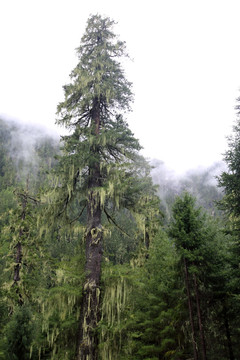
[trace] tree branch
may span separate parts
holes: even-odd
[[[87,204],[85,204],[85,205],[78,216],[71,221],[70,224],[71,224],[82,216],[83,212],[86,207]]]
[[[104,207],[104,211],[106,215],[109,222],[110,222],[111,219],[112,222],[122,233],[130,238],[130,235],[123,230],[116,222],[107,212],[105,208]]]

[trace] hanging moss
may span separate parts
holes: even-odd
[[[104,288],[104,292],[102,302],[102,316],[100,326],[100,357],[102,360],[107,359],[112,360],[121,359],[127,359],[131,351],[131,346],[126,346],[130,340],[125,330],[126,319],[126,315],[131,305],[129,302],[130,296],[132,289],[131,269],[128,265],[122,266],[116,266],[106,265],[103,270]]]

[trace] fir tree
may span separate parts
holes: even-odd
[[[219,181],[219,186],[223,188],[225,195],[221,203],[221,208],[227,212],[231,216],[233,224],[235,225],[237,230],[239,227],[240,203],[240,119],[238,119],[233,129],[234,135],[229,137],[228,140],[229,149],[226,151],[224,159],[228,167],[227,171],[224,171],[218,179]]]
[[[72,82],[64,87],[65,99],[58,107],[59,116],[57,123],[64,126],[71,131],[71,135],[63,137],[64,144],[63,155],[59,160],[59,172],[60,178],[56,191],[56,197],[52,200],[55,205],[55,214],[60,218],[65,214],[71,223],[78,220],[86,213],[85,244],[86,263],[85,268],[85,278],[80,319],[80,331],[77,349],[77,359],[97,359],[97,340],[96,328],[100,318],[100,283],[101,265],[103,250],[103,229],[102,214],[105,213],[109,221],[115,222],[110,214],[112,209],[124,206],[133,208],[139,197],[129,188],[134,188],[136,172],[134,168],[136,153],[140,148],[139,144],[132,134],[123,118],[124,111],[130,109],[130,103],[132,99],[131,84],[126,80],[119,60],[121,56],[125,55],[125,43],[118,40],[112,31],[113,21],[95,14],[89,18],[85,34],[82,38],[81,44],[77,50],[79,62],[70,75]],[[73,206],[77,202],[78,206],[78,213]]]
[[[169,233],[175,240],[176,247],[180,253],[183,266],[185,284],[187,295],[192,340],[194,360],[198,360],[198,350],[196,329],[196,325],[194,319],[194,308],[193,304],[195,301],[196,307],[197,319],[203,360],[207,360],[206,351],[205,338],[202,320],[198,280],[199,267],[202,260],[201,248],[204,241],[204,236],[203,232],[204,226],[204,217],[200,209],[195,207],[195,199],[186,192],[182,197],[177,197],[173,207],[173,220],[170,225]]]
[[[225,153],[224,160],[227,166],[227,170],[222,173],[218,178],[218,183],[224,192],[224,197],[218,204],[220,209],[224,210],[226,223],[226,233],[233,236],[233,240],[230,249],[231,254],[229,261],[231,268],[228,284],[228,293],[231,294],[231,306],[228,306],[223,310],[230,315],[233,309],[235,325],[232,327],[231,332],[237,336],[239,328],[239,318],[235,315],[239,313],[238,307],[240,303],[235,301],[240,295],[240,284],[239,280],[240,274],[239,258],[240,254],[240,238],[239,234],[240,226],[240,104],[239,106],[240,96],[237,100],[238,104],[236,105],[237,115],[236,123],[233,127],[233,134],[228,137],[228,149]],[[230,345],[229,351],[230,355],[230,360],[234,358]],[[238,350],[234,350],[235,357]]]

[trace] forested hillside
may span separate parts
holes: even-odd
[[[225,157],[225,164],[214,164],[212,168],[200,171],[193,171],[178,179],[173,177],[160,160],[146,161],[138,152],[142,148],[125,121],[125,112],[130,109],[132,99],[131,84],[127,81],[118,59],[126,54],[125,43],[118,40],[112,31],[113,21],[97,16],[90,17],[78,51],[79,63],[71,74],[71,83],[64,86],[64,101],[59,104],[57,123],[68,129],[69,133],[60,140],[40,129],[1,119],[0,124],[0,345],[0,359],[113,360],[169,359],[174,360],[233,360],[240,359],[239,335],[240,331],[239,270],[239,214],[240,210],[239,183],[239,123],[234,129],[234,136],[229,141],[229,149]]]

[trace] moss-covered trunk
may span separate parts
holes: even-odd
[[[24,227],[22,224],[24,222],[26,215],[27,200],[28,184],[28,180],[27,183],[26,192],[25,194],[21,194],[22,196],[22,204],[21,219],[20,217],[21,224],[20,228],[19,233],[19,240],[15,247],[16,251],[15,260],[16,265],[14,267],[14,274],[13,279],[14,281],[13,286],[15,287],[19,305],[23,305],[23,300],[22,295],[19,288],[20,276],[20,272],[22,264],[23,251],[22,246],[22,240],[24,236]]]
[[[87,216],[87,226],[85,238],[86,260],[85,270],[86,278],[84,285],[81,311],[80,322],[80,329],[78,351],[77,360],[94,360],[98,358],[97,350],[98,338],[96,331],[97,325],[100,319],[100,278],[101,274],[102,246],[101,204],[98,190],[101,185],[100,163],[98,147],[94,146],[92,148],[92,154],[95,161],[89,169],[88,195]],[[95,136],[98,136],[100,131],[100,110],[99,103],[96,101],[95,105],[92,112],[93,120],[93,132]]]

